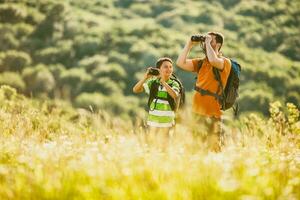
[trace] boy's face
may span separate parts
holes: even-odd
[[[171,63],[168,61],[164,61],[161,66],[160,69],[161,75],[164,76],[171,76],[171,75],[173,72],[173,67],[172,63]]]

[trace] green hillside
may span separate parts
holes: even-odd
[[[211,30],[220,31],[226,36],[223,50],[224,55],[237,60],[242,64],[242,72],[240,94],[241,112],[254,111],[267,114],[269,103],[279,99],[282,103],[291,102],[299,107],[300,97],[300,27],[300,2],[296,0],[279,0],[257,1],[235,0],[194,1],[145,0],[91,0],[87,1],[77,0],[60,1],[56,0],[24,0],[16,1],[2,0],[0,7],[0,83],[10,85],[25,95],[41,98],[48,97],[69,100],[76,106],[95,110],[104,108],[115,115],[128,116],[141,116],[146,97],[134,96],[131,91],[133,85],[147,66],[153,65],[160,56],[168,56],[175,60],[188,37],[195,33],[204,33]],[[192,92],[195,75],[184,72],[177,68],[177,73],[183,81],[188,91]],[[200,47],[193,49],[191,56],[203,56]]]

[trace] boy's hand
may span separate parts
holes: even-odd
[[[150,68],[152,67],[148,67],[145,74],[144,75],[144,79],[148,79],[154,76],[154,75],[149,74]]]

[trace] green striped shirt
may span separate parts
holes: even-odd
[[[147,120],[147,125],[154,127],[172,127],[175,123],[175,114],[173,110],[171,108],[168,101],[160,99],[154,98],[152,102],[151,103]],[[150,91],[151,85],[155,82],[159,82],[158,78],[151,78],[146,81],[143,85],[145,92],[149,95],[150,95]],[[161,84],[160,83],[158,90],[157,97],[160,97],[167,98],[167,94],[168,94],[165,87]],[[179,84],[175,81],[170,79],[166,82],[170,85],[177,95],[179,94]]]

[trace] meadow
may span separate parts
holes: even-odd
[[[63,101],[29,99],[18,93],[12,88],[8,86],[1,86],[0,93],[1,104],[0,113],[0,199],[171,199],[238,199],[245,200],[268,199],[297,200],[300,196],[300,141],[299,110],[292,104],[283,107],[278,101],[270,105],[271,115],[269,119],[265,119],[256,114],[252,114],[237,121],[235,125],[226,124],[226,143],[220,153],[215,153],[208,151],[203,142],[191,133],[190,126],[192,122],[179,124],[169,142],[165,147],[161,149],[160,136],[148,142],[144,129],[116,117],[112,117],[104,111],[94,112],[73,108]]]

